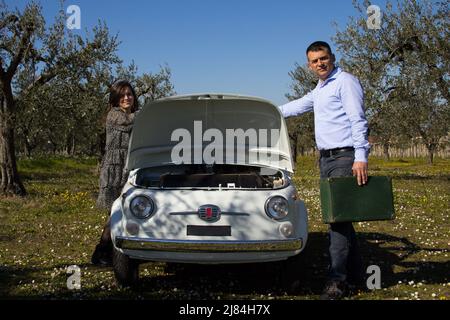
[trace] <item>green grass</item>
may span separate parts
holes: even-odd
[[[91,254],[101,232],[107,213],[94,208],[98,185],[98,176],[95,159],[75,159],[59,158],[24,160],[19,161],[19,170],[29,194],[26,198],[0,198],[0,297],[7,298],[109,299],[113,298],[138,299],[317,299],[326,280],[327,256],[327,225],[321,224],[317,160],[311,157],[299,157],[294,180],[300,196],[306,203],[309,213],[309,240],[304,252],[301,273],[302,286],[296,294],[289,294],[279,287],[276,280],[281,264],[274,263],[222,266],[198,266],[160,263],[148,263],[141,265],[141,286],[134,290],[116,288],[111,268],[96,268],[89,263]],[[438,159],[433,166],[426,165],[426,159],[398,159],[390,161],[375,158],[370,160],[370,175],[388,175],[393,177],[396,217],[393,221],[355,223],[362,255],[366,265],[376,264],[381,268],[382,290],[356,292],[350,299],[425,299],[450,300],[449,270],[450,224],[449,214],[450,192],[450,159]],[[78,265],[81,269],[81,290],[68,290],[66,283],[69,276],[65,271],[68,265]]]

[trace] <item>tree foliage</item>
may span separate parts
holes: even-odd
[[[142,102],[173,94],[173,86],[170,81],[171,73],[168,66],[161,67],[160,72],[137,75],[137,68],[133,63],[125,68],[116,52],[120,43],[117,35],[111,36],[105,23],[101,22],[83,36],[69,30],[65,27],[66,17],[62,4],[59,13],[51,26],[47,27],[42,12],[42,8],[37,2],[30,2],[21,12],[17,9],[10,10],[3,1],[0,5],[0,172],[1,183],[0,194],[10,194],[25,195],[26,191],[17,172],[16,159],[16,151],[21,152],[29,156],[34,152],[56,152],[70,154],[100,154],[104,137],[104,126],[103,122],[107,106],[109,87],[116,79],[125,77],[133,83]]]
[[[295,160],[299,150],[301,155],[306,151],[313,149],[315,145],[314,132],[314,121],[312,113],[307,113],[302,115],[288,118],[287,121],[287,125],[293,152],[293,157]],[[316,87],[318,80],[312,71],[306,66],[301,66],[296,62],[294,70],[289,72],[289,75],[293,81],[291,85],[292,94],[289,93],[285,96],[291,101],[300,98]]]
[[[366,8],[370,5],[369,1],[353,2],[358,14],[349,21],[345,29],[337,32],[334,38],[338,50],[343,56],[341,64],[360,79],[365,91],[365,103],[372,133],[385,147],[386,152],[391,144],[402,143],[407,140],[420,138],[428,149],[430,163],[442,139],[449,134],[449,92],[448,88],[450,55],[448,1],[436,3],[428,1],[400,0],[395,8],[389,1],[383,11],[380,29],[368,29],[367,22]]]

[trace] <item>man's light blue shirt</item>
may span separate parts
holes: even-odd
[[[316,88],[301,98],[290,102],[279,107],[284,117],[294,116],[314,110],[315,132],[316,143],[319,150],[330,149],[353,146],[355,149],[355,161],[367,162],[370,147],[368,140],[368,124],[364,113],[363,98],[363,90],[357,78],[350,74],[336,67],[330,74],[326,80],[319,82]]]

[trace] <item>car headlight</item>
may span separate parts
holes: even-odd
[[[268,216],[274,219],[278,220],[283,218],[287,216],[288,212],[288,202],[284,197],[280,196],[276,196],[269,198],[266,202],[265,209]]]
[[[155,209],[155,205],[152,199],[146,196],[145,196],[140,195],[133,198],[130,203],[130,209],[133,215],[138,218],[142,219],[147,218],[153,213]]]

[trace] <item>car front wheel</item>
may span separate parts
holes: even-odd
[[[113,254],[113,266],[114,274],[116,279],[116,283],[121,287],[132,287],[136,286],[139,278],[139,265],[138,261],[130,258],[115,248],[114,247]]]

